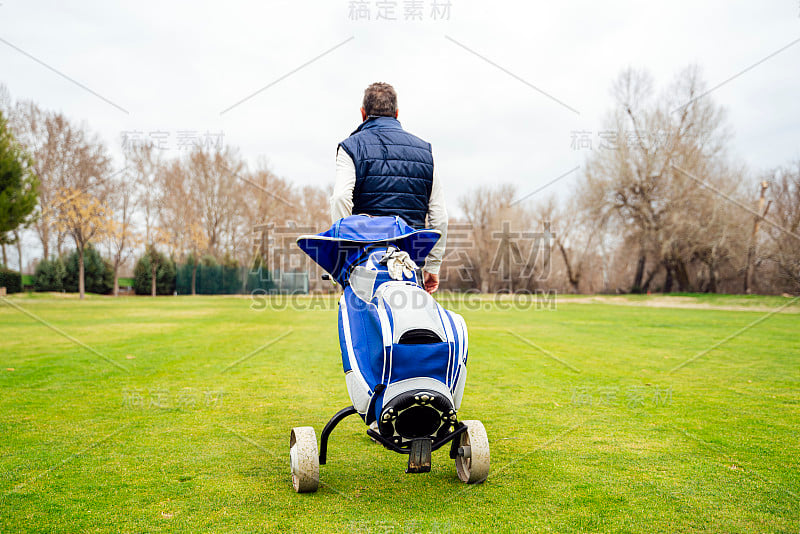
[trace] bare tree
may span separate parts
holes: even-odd
[[[108,186],[107,206],[110,212],[110,218],[105,239],[111,260],[114,280],[113,287],[113,296],[119,296],[119,272],[121,267],[130,257],[138,243],[139,236],[135,224],[135,216],[138,198],[135,184],[127,173],[121,173],[110,180]]]
[[[158,225],[163,198],[165,194],[159,176],[161,165],[160,154],[152,143],[136,143],[126,148],[126,166],[133,173],[137,194],[136,201],[142,212],[144,225],[144,244],[152,244],[155,238],[154,233]]]
[[[482,186],[461,196],[459,203],[470,229],[470,248],[468,255],[471,272],[467,273],[473,280],[473,285],[479,288],[481,292],[499,291],[514,291],[518,289],[529,289],[537,278],[535,265],[538,242],[534,243],[530,235],[535,217],[523,204],[515,202],[516,188],[511,185],[503,184],[495,187]]]
[[[609,207],[597,202],[597,199],[591,195],[597,191],[589,188],[583,188],[560,205],[554,195],[533,208],[543,221],[549,221],[552,230],[553,242],[564,266],[564,276],[572,293],[579,293],[582,286],[588,289],[592,286],[586,282],[587,274],[595,264],[602,261],[600,247],[611,213]]]
[[[226,246],[232,244],[233,230],[241,213],[237,192],[241,187],[240,178],[245,172],[245,164],[234,150],[226,147],[223,151],[210,152],[198,148],[191,153],[186,163],[188,172],[191,177],[191,193],[199,203],[199,217],[205,233],[209,252],[217,258],[224,257]]]
[[[55,192],[73,188],[101,197],[102,182],[110,173],[110,159],[102,142],[96,135],[91,135],[85,126],[75,124],[60,113],[43,111],[35,103],[22,101],[15,104],[10,122],[17,138],[33,157],[33,170],[40,180],[39,195],[41,215],[33,224],[41,242],[45,257],[49,256],[52,244],[59,255],[68,233],[54,228],[54,221],[47,210],[53,204]]]
[[[769,218],[772,224],[762,226],[768,238],[766,245],[766,257],[777,269],[777,283],[785,289],[796,294],[800,292],[800,223],[800,159],[790,165],[776,170],[771,173],[769,196],[772,203],[771,214]]]
[[[202,223],[202,199],[193,186],[193,182],[187,162],[178,160],[163,164],[160,173],[160,182],[164,193],[160,216],[161,226],[167,235],[170,248],[174,257],[181,261],[190,261],[192,266],[191,294],[196,295],[197,269],[200,257],[207,250],[208,242]]]
[[[618,141],[613,149],[596,151],[588,163],[585,186],[598,192],[595,196],[600,204],[610,206],[630,235],[629,243],[636,243],[638,256],[635,274],[631,286],[633,291],[642,291],[646,284],[645,276],[648,259],[653,266],[647,277],[650,281],[660,267],[666,271],[665,290],[670,290],[673,279],[683,291],[691,286],[686,265],[696,257],[697,251],[686,231],[690,229],[684,222],[696,218],[698,208],[711,198],[697,180],[718,186],[725,177],[724,149],[728,134],[723,123],[724,113],[704,93],[705,87],[697,68],[691,67],[681,72],[660,98],[655,97],[651,78],[647,73],[628,69],[617,79],[612,92],[616,101],[616,107],[608,122],[609,131],[616,132]]]

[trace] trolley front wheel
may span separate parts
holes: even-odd
[[[313,427],[296,427],[291,430],[290,443],[290,455],[292,482],[294,490],[299,493],[314,492],[319,488],[319,460],[316,435]]]

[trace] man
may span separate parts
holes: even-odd
[[[332,221],[354,214],[365,214],[375,216],[399,216],[414,229],[431,228],[441,232],[441,238],[429,254],[423,268],[424,288],[431,294],[439,287],[439,272],[445,248],[448,219],[442,186],[436,174],[430,144],[403,130],[398,119],[397,94],[391,85],[379,82],[371,85],[365,90],[361,112],[362,123],[350,136],[337,146],[336,181],[330,202]]]

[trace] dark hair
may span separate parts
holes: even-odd
[[[389,84],[381,82],[377,82],[372,84],[365,90],[362,107],[364,108],[367,116],[387,116],[394,117],[397,110],[397,95],[393,87]]]

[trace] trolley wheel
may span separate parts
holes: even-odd
[[[462,421],[467,426],[467,430],[459,435],[459,441],[458,454],[455,459],[456,468],[459,479],[463,482],[471,484],[484,482],[489,475],[490,465],[490,452],[489,443],[486,431],[482,423],[477,420]]]
[[[319,488],[319,460],[316,435],[313,427],[296,427],[291,430],[290,441],[290,456],[292,483],[295,491],[299,493],[314,492]]]

